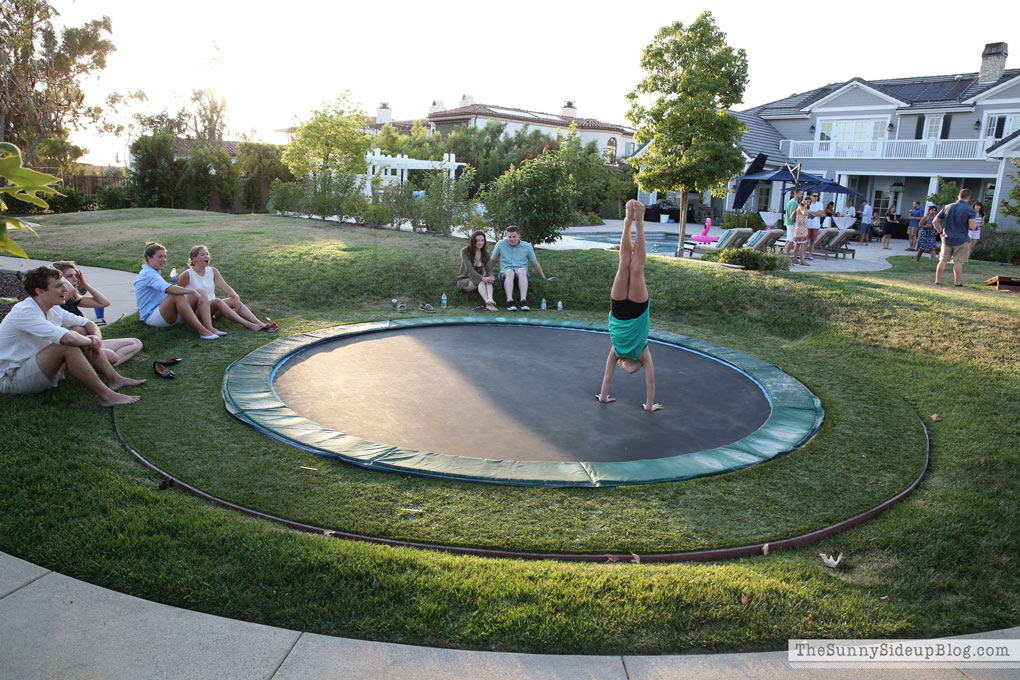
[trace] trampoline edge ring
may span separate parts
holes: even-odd
[[[675,481],[732,472],[765,462],[801,447],[818,432],[825,414],[820,400],[795,378],[759,358],[694,338],[652,329],[649,339],[711,359],[744,375],[760,387],[772,411],[761,427],[736,441],[713,448],[666,457],[614,462],[586,462],[526,461],[472,458],[377,443],[330,429],[295,412],[277,396],[273,381],[279,367],[302,352],[321,344],[358,335],[425,327],[461,325],[494,325],[525,326],[604,333],[608,330],[605,323],[535,319],[527,317],[423,317],[338,326],[281,338],[261,347],[228,365],[220,389],[228,412],[254,429],[299,449],[371,469],[452,480],[550,487],[595,487]]]

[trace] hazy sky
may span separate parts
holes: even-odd
[[[453,108],[465,92],[481,102],[557,113],[566,98],[577,101],[579,115],[627,125],[625,96],[641,78],[640,57],[660,27],[677,20],[689,24],[708,4],[657,0],[627,3],[534,1],[487,3],[456,0],[357,2],[290,0],[280,3],[177,0],[171,3],[130,0],[50,0],[61,13],[60,22],[77,25],[104,14],[111,17],[116,48],[100,78],[88,84],[89,102],[100,103],[110,91],[144,90],[150,98],[147,114],[185,104],[193,87],[213,87],[228,99],[227,121],[230,133],[250,132],[267,141],[283,141],[271,131],[287,126],[345,90],[371,115],[382,100],[389,103],[395,119],[424,117],[433,98]],[[731,46],[746,49],[750,76],[744,108],[854,76],[871,79],[977,71],[984,43],[1004,41],[1020,51],[1020,13],[1014,0],[989,0],[973,3],[974,13],[950,17],[951,10],[905,2],[762,3],[732,0],[711,10]],[[86,162],[113,163],[116,153],[123,160],[126,141],[77,132],[71,139],[92,149]],[[1007,68],[1020,66],[1020,54],[1007,60]]]

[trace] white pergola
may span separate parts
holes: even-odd
[[[366,192],[370,192],[372,183],[380,179],[384,181],[403,184],[407,179],[407,173],[412,170],[444,170],[451,179],[455,178],[456,169],[467,164],[455,161],[455,154],[444,154],[442,161],[422,160],[410,158],[405,154],[393,156],[382,154],[378,148],[365,155],[368,166],[367,174],[369,181],[366,185]]]

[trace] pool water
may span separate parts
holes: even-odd
[[[671,255],[675,253],[678,245],[678,236],[662,233],[646,233],[645,237],[646,243],[646,252],[650,254],[658,253]],[[587,234],[570,234],[570,236],[584,240],[612,244],[618,244],[620,240],[620,234],[604,233],[589,233]]]

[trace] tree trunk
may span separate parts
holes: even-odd
[[[678,217],[678,223],[679,227],[678,232],[679,240],[678,242],[677,257],[683,257],[684,253],[684,244],[686,240],[686,217],[688,197],[688,193],[685,189],[680,192],[680,213]]]

